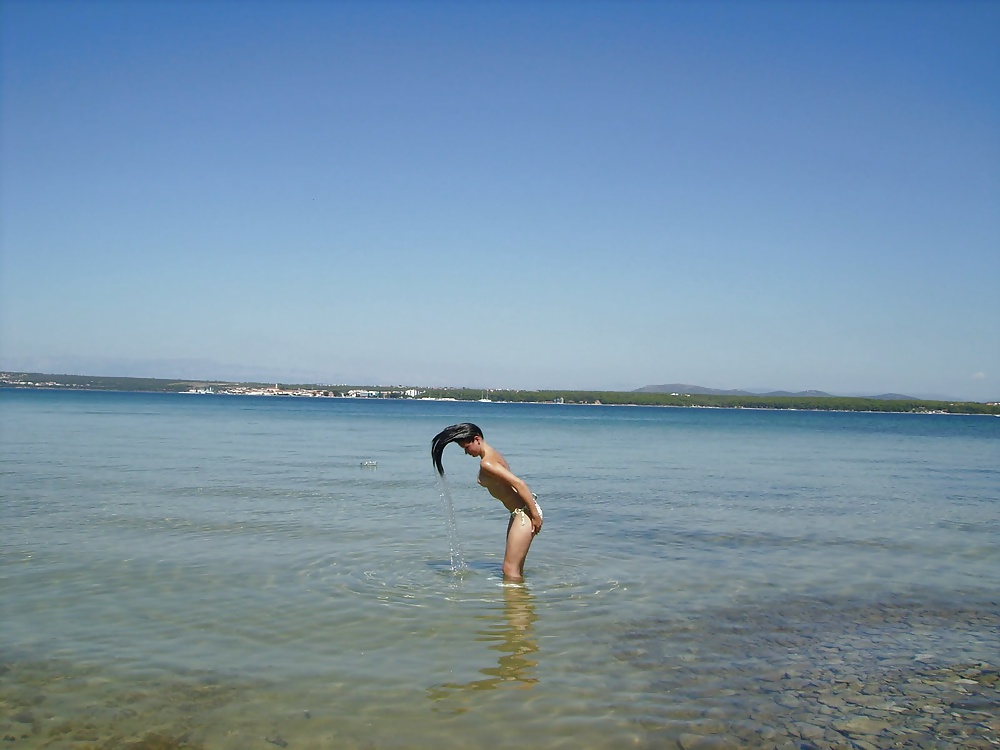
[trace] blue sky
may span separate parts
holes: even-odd
[[[505,388],[631,389],[658,382],[715,386],[1000,400],[1000,3],[992,2],[261,2],[2,1],[0,145],[0,367],[86,374]]]

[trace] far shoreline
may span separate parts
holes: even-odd
[[[392,386],[359,386],[312,384],[266,384],[250,382],[70,375],[1,371],[0,389],[24,390],[166,393],[194,395],[284,397],[299,398],[332,398],[348,400],[398,400],[502,404],[506,403],[581,406],[641,406],[766,411],[842,412],[1000,416],[1000,402],[938,401],[915,399],[883,399],[831,396],[732,396],[726,395],[604,391],[521,390]]]

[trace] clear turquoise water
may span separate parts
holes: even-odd
[[[6,697],[42,696],[21,746],[68,747],[87,724],[95,742],[159,731],[213,747],[326,747],[468,747],[565,746],[652,746],[706,720],[745,722],[754,683],[789,655],[775,632],[808,630],[795,655],[815,662],[818,650],[864,630],[874,664],[1000,662],[1000,419],[987,417],[273,398],[0,390],[0,494],[3,502],[0,605]],[[475,482],[476,462],[451,445],[443,457],[466,571],[453,571],[446,504],[429,456],[430,439],[442,426],[474,420],[539,496],[547,524],[528,557],[525,587],[504,587],[499,577],[507,515]],[[920,628],[900,626],[900,610],[919,616]]]

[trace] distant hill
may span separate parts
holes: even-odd
[[[664,384],[662,385],[647,385],[632,392],[639,393],[663,393],[689,395],[714,395],[745,396],[756,395],[747,391],[739,390],[721,390],[686,384]]]
[[[833,396],[829,393],[817,390],[808,390],[799,392],[777,391],[762,393],[756,393],[753,395],[784,397],[824,397],[828,398]]]
[[[687,384],[663,384],[661,385],[647,385],[632,392],[639,393],[658,393],[690,395],[708,395],[731,396],[803,397],[830,398],[835,396],[826,392],[815,390],[811,390],[796,392],[782,391],[758,392],[737,389],[729,390],[716,389]],[[899,394],[890,393],[871,396],[858,396],[864,398],[870,398],[880,400],[917,400],[910,396]]]
[[[639,393],[664,393],[688,395],[704,395],[737,396],[743,397],[750,396],[780,396],[789,397],[796,396],[801,397],[805,396],[816,397],[830,397],[830,394],[820,391],[813,390],[800,392],[776,391],[772,392],[754,392],[740,389],[722,390],[687,384],[663,384],[661,385],[648,385],[633,391]]]

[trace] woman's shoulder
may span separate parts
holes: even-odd
[[[505,459],[498,452],[494,452],[492,455],[484,456],[481,461],[480,467],[482,471],[486,471],[495,474],[504,474],[510,472],[510,468]]]

